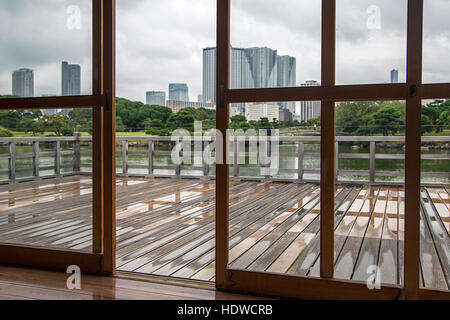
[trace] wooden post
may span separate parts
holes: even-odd
[[[38,141],[34,141],[33,144],[33,173],[34,177],[39,177],[40,174],[39,169],[39,158],[40,160],[39,153],[39,143]]]
[[[116,95],[115,84],[116,80],[115,57],[115,52],[116,44],[115,37],[116,33],[115,20],[116,15],[115,4],[115,0],[103,0],[103,13],[102,17],[103,35],[103,87],[106,98],[106,105],[103,111],[103,180],[104,238],[103,246],[104,250],[102,271],[107,274],[114,274],[116,269],[116,170],[116,143],[115,126],[116,114],[115,99]]]
[[[15,173],[15,144],[16,143],[12,142],[10,143],[9,144],[9,180],[12,182],[14,182],[16,178]]]
[[[369,163],[370,169],[369,167],[370,175],[370,183],[374,183],[375,181],[375,161],[376,147],[376,143],[375,141],[371,141],[370,144],[370,153],[369,157],[370,165]]]
[[[422,49],[423,45],[422,41],[423,29],[423,0],[408,0],[408,6],[407,41],[407,77],[408,95],[406,101],[406,148],[405,171],[405,217],[404,250],[404,272],[405,290],[406,298],[411,299],[416,299],[418,295],[420,279],[419,275],[420,271],[420,206],[421,208],[420,197],[421,149],[421,116],[422,94]]]
[[[122,140],[122,173],[124,174],[128,174],[128,140],[124,140],[123,142]]]
[[[229,128],[229,104],[225,98],[229,88],[230,70],[230,0],[217,0],[217,22],[216,35],[217,47],[216,98],[216,127],[223,138],[223,145],[216,146],[222,150],[221,155],[222,159],[217,159],[216,170],[216,217],[215,222],[216,234],[215,257],[215,283],[217,288],[224,288],[228,287],[230,277],[227,270],[229,255],[229,170],[228,159],[229,157],[227,128]],[[219,138],[215,141],[219,144]]]
[[[74,133],[74,137],[73,152],[74,150],[73,159],[73,170],[75,174],[78,174],[80,171],[81,156],[80,139],[79,141],[80,134],[78,133]]]
[[[60,175],[61,153],[61,145],[60,141],[56,141],[55,160],[54,158],[55,166],[54,164],[55,175]]]
[[[154,146],[153,144],[153,140],[149,140],[148,143],[148,174],[149,176],[153,176],[153,162],[154,164],[153,155]]]
[[[334,271],[334,204],[335,182],[335,102],[323,100],[321,104],[321,161],[320,218],[320,276],[324,278],[332,278]],[[335,37],[336,14],[336,0],[322,0],[322,86],[331,86],[335,85]]]
[[[304,152],[304,143],[300,141],[298,143],[298,179],[299,181],[303,181],[303,170]]]
[[[92,125],[93,129],[92,138],[92,185],[93,195],[92,200],[93,204],[92,209],[92,227],[93,235],[92,248],[94,253],[103,253],[103,219],[104,215],[103,210],[103,122],[103,106],[92,108]],[[94,95],[101,95],[103,92],[102,45],[102,0],[94,0],[92,10],[92,20],[93,24],[92,33],[93,42],[92,61],[92,86]]]

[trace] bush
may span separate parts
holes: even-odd
[[[10,137],[14,136],[13,132],[1,126],[0,127],[0,137]]]

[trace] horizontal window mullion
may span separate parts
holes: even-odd
[[[258,102],[302,101],[361,101],[384,100],[405,100],[407,95],[407,84],[375,84],[373,85],[352,85],[330,86],[304,87],[278,88],[244,89],[231,89],[226,92],[226,102],[231,103]]]
[[[422,91],[423,99],[450,99],[450,83],[443,83],[441,84],[423,84],[422,87]]]
[[[14,98],[0,99],[0,110],[30,109],[58,109],[81,108],[92,108],[105,106],[106,100],[104,95],[86,95],[84,96],[50,97],[22,98]]]

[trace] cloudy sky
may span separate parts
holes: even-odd
[[[145,92],[152,90],[168,91],[168,82],[185,82],[189,85],[191,99],[195,101],[202,90],[202,48],[215,45],[215,23],[216,9],[215,0],[117,0],[117,95],[134,100],[145,101]],[[35,71],[35,95],[61,94],[61,60],[80,64],[82,68],[82,93],[91,93],[91,0],[0,0],[0,94],[11,93],[11,71],[25,66]],[[406,0],[337,0],[337,84],[388,83],[390,69],[399,69],[399,81],[405,81],[406,49]],[[232,0],[231,43],[237,47],[266,46],[277,50],[280,55],[290,55],[297,58],[297,84],[309,80],[320,80],[320,65],[321,9],[319,0]],[[450,21],[447,16],[450,11],[450,0],[425,0],[424,82],[450,82]]]

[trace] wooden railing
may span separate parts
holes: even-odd
[[[0,154],[0,160],[7,159],[8,163],[8,169],[0,169],[0,176],[7,176],[7,179],[1,179],[3,183],[40,178],[47,178],[68,175],[89,175],[92,165],[82,161],[82,156],[92,156],[92,150],[82,150],[81,146],[91,143],[92,138],[76,136],[71,137],[19,138],[0,138],[0,145],[8,146],[8,153]],[[117,167],[119,176],[176,177],[203,177],[214,178],[213,167],[203,160],[201,166],[197,165],[171,164],[160,165],[155,164],[155,158],[159,156],[170,157],[172,152],[169,145],[172,137],[117,137],[117,160],[122,161]],[[296,152],[279,152],[279,158],[296,158],[297,168],[279,168],[276,176],[263,176],[259,174],[261,167],[249,167],[238,163],[238,144],[234,142],[238,137],[230,137],[230,146],[231,172],[234,177],[245,177],[255,179],[292,180],[303,181],[318,181],[320,169],[305,169],[304,165],[305,159],[320,158],[320,152],[305,152],[305,145],[309,143],[320,143],[320,137],[314,136],[301,136],[297,137],[279,137],[280,148],[282,144],[296,145]],[[402,144],[406,141],[404,137],[366,137],[342,136],[336,138],[336,163],[340,159],[369,159],[369,170],[336,170],[336,176],[367,176],[367,182],[374,183],[377,177],[398,177],[404,175],[404,171],[384,171],[376,169],[375,160],[379,159],[404,160],[405,154],[397,154],[377,153],[376,148],[378,143],[397,143]],[[348,142],[369,144],[369,153],[347,153],[339,152],[339,145]],[[450,181],[450,171],[440,172],[422,172],[422,177],[432,177]],[[421,142],[446,144],[447,148],[450,143],[450,137],[423,137]],[[450,160],[450,154],[431,154],[422,154],[422,160]],[[16,169],[16,159],[32,158],[32,167]],[[146,158],[146,164],[131,164],[129,158],[134,155],[140,155]],[[16,146],[26,144],[32,146],[32,153],[16,153]],[[44,157],[54,157],[54,166],[40,166],[40,159]],[[53,151],[41,152],[39,147],[43,144],[54,144]],[[209,137],[199,137],[203,147],[215,138]],[[70,164],[61,164],[61,156],[71,156],[72,160]],[[239,156],[255,156],[256,152],[240,151]],[[72,146],[71,150],[62,150],[61,143],[68,143]],[[203,159],[203,151],[192,152],[193,156]],[[167,150],[160,150],[154,146],[165,143]],[[144,147],[146,151],[140,150],[130,150],[130,146]],[[53,171],[54,174],[41,175],[41,171]],[[25,178],[16,178],[18,173],[27,174]],[[279,174],[287,174],[289,178],[280,178]],[[160,173],[161,170],[171,170],[172,173]],[[142,171],[140,173],[132,172],[134,168]],[[306,175],[316,175],[317,177],[307,178]],[[192,174],[193,170],[202,174]]]

